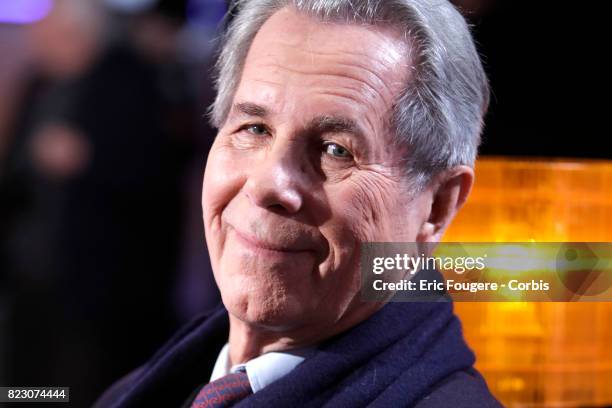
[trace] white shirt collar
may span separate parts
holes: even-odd
[[[257,392],[266,386],[286,375],[305,359],[306,354],[313,348],[305,348],[281,352],[269,352],[255,358],[243,364],[234,365],[230,367],[229,348],[228,342],[221,350],[214,366],[210,381],[213,381],[228,374],[246,370],[253,392]]]

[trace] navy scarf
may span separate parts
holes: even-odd
[[[387,304],[367,320],[345,332],[323,343],[288,375],[238,403],[235,407],[353,407],[370,406],[374,407],[411,406],[428,393],[436,385],[453,373],[471,368],[475,358],[463,340],[459,320],[453,315],[451,302],[405,302]],[[97,406],[120,408],[157,406],[180,407],[194,390],[208,380],[220,349],[227,340],[229,326],[227,312],[222,306],[209,315],[197,319],[172,338],[147,364],[113,387],[99,402]]]

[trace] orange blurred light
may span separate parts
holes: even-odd
[[[465,336],[477,355],[477,366],[485,376],[492,391],[508,407],[603,406],[612,404],[612,348],[607,346],[612,343],[612,303],[463,303],[459,302],[454,306],[464,325]],[[476,182],[470,198],[444,237],[445,242],[612,242],[612,161],[512,159],[499,157],[480,159],[476,166]]]

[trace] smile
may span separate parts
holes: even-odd
[[[282,245],[266,242],[249,234],[241,232],[235,228],[230,226],[236,237],[241,244],[255,252],[271,255],[291,255],[308,253],[314,251],[307,249],[296,248],[291,246]]]

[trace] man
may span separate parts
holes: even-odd
[[[364,242],[437,242],[469,193],[473,180],[473,165],[488,97],[488,84],[464,20],[448,2],[429,0],[256,0],[239,2],[239,11],[228,31],[218,65],[218,94],[211,113],[219,132],[210,153],[204,179],[202,204],[206,238],[224,306],[197,320],[180,332],[148,363],[115,385],[99,402],[98,406],[126,407],[295,406],[418,406],[500,406],[472,367],[474,357],[465,344],[449,303],[395,303],[365,302],[360,299],[359,247]]]

